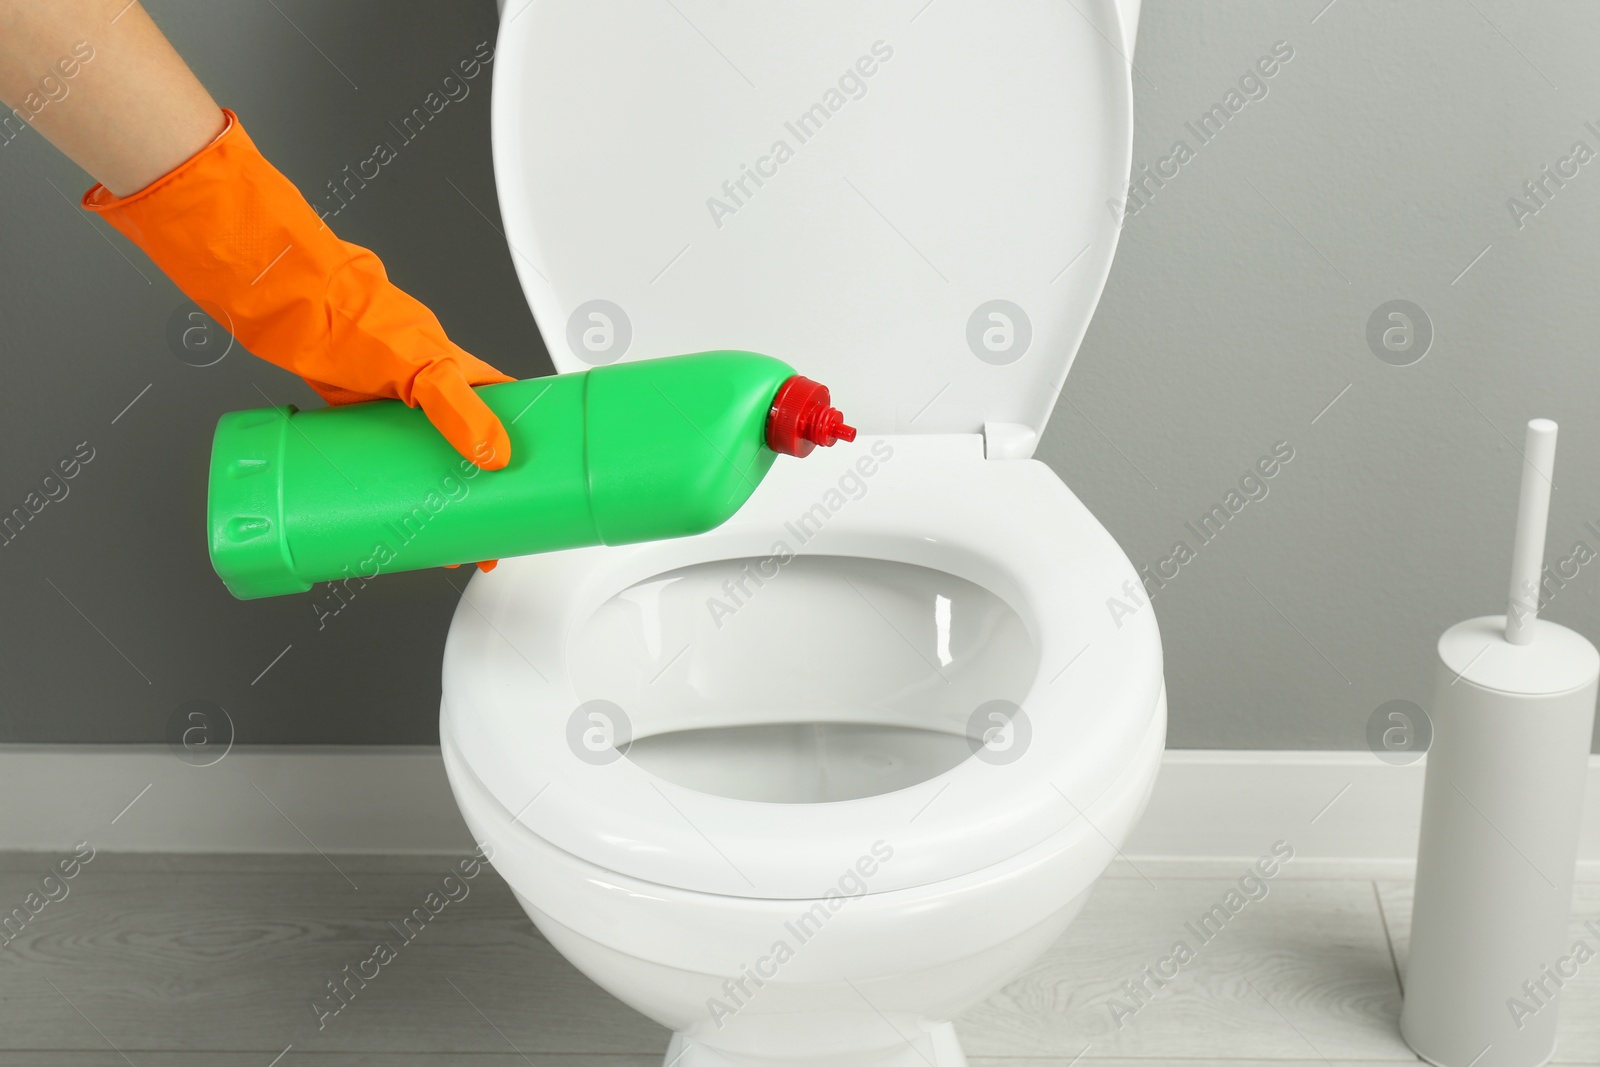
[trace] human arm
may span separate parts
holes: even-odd
[[[0,100],[19,113],[43,136],[118,197],[133,194],[184,163],[217,137],[225,124],[219,107],[139,4],[120,0],[0,0]]]
[[[0,99],[102,183],[85,195],[84,204],[133,241],[192,299],[222,321],[251,352],[302,376],[325,400],[337,404],[390,396],[422,409],[455,449],[484,469],[498,469],[511,460],[506,429],[470,387],[511,379],[452,343],[430,310],[391,283],[375,253],[336,237],[288,179],[267,162],[232,114],[219,108],[137,2],[122,0],[0,0]]]

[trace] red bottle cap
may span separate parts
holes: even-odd
[[[818,445],[830,447],[840,440],[851,442],[856,439],[857,430],[845,424],[842,413],[830,405],[830,393],[826,386],[796,374],[785,381],[775,395],[766,424],[766,443],[773,451],[798,457],[805,457]]]

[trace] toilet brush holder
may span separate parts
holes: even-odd
[[[1508,614],[1473,618],[1450,628],[1441,637],[1427,766],[1401,1031],[1418,1056],[1442,1067],[1538,1067],[1552,1057],[1562,986],[1574,973],[1559,963],[1572,954],[1568,926],[1600,667],[1600,652],[1582,635],[1537,616],[1556,431],[1549,420],[1534,420],[1528,427]]]

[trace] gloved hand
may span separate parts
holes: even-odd
[[[99,184],[87,192],[81,202],[138,245],[189,297],[214,314],[219,309],[235,337],[251,352],[299,375],[331,405],[387,397],[421,409],[455,449],[483,469],[496,470],[510,462],[510,443],[505,428],[470,386],[514,380],[451,343],[431,310],[389,282],[381,262],[371,250],[339,240],[289,181],[263,157],[231,111],[223,109],[228,123],[216,140],[179,167],[137,193],[119,199]]]

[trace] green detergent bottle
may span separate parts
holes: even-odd
[[[738,510],[781,453],[798,456],[855,436],[824,388],[775,358],[743,351],[715,351],[599,367],[587,371],[480,387],[476,391],[507,427],[512,459],[501,471],[483,471],[456,453],[418,410],[390,400],[300,412],[291,405],[229,413],[216,426],[209,475],[208,522],[212,564],[234,597],[249,599],[307,591],[318,583],[599,544],[613,545],[691,535],[718,526]]]

